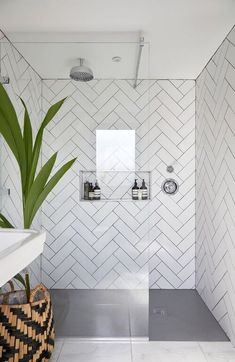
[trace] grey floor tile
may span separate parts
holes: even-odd
[[[69,310],[66,313],[57,311],[55,315],[55,326],[57,331],[57,335],[61,337],[71,337],[75,336],[80,337],[129,337],[130,333],[129,330],[128,309],[119,305],[91,305],[87,306],[71,306]]]
[[[137,304],[139,305],[134,305],[129,309],[130,323],[130,331],[131,337],[148,337],[148,327],[149,329],[148,320],[148,306],[147,309],[145,304]]]
[[[150,290],[150,296],[146,291],[116,290],[51,290],[54,308],[56,332],[57,336],[62,337],[105,337],[109,338],[124,337],[147,337],[149,333],[150,340],[163,341],[228,341],[227,337],[196,291],[192,290]],[[149,320],[149,332],[148,330],[148,318]],[[149,310],[148,307],[148,297],[149,299]]]
[[[227,341],[229,340],[220,326],[195,290],[150,290],[149,321],[149,334],[150,340],[154,341]]]
[[[124,337],[135,336],[142,337],[148,335],[148,304],[142,304],[146,300],[143,291],[113,290],[53,290],[51,291],[55,317],[55,324],[57,336],[62,337]]]

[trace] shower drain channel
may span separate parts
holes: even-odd
[[[167,312],[165,308],[161,307],[154,307],[152,311],[154,315],[158,317],[162,317],[162,318],[167,316]]]

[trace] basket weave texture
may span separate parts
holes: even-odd
[[[52,307],[49,293],[44,286],[41,284],[32,291],[29,303],[25,304],[0,304],[0,362],[46,362],[50,359],[54,346],[54,339],[55,337]],[[37,295],[41,291],[41,296],[38,301]]]

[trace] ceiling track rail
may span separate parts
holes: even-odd
[[[137,86],[139,71],[140,64],[142,52],[144,45],[144,37],[140,37],[139,44],[139,48],[137,60],[136,67],[135,77],[133,86],[134,90]]]

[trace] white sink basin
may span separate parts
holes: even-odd
[[[2,286],[31,263],[35,259],[42,253],[44,244],[46,239],[46,233],[32,230],[5,229],[4,229],[0,229],[0,287]]]

